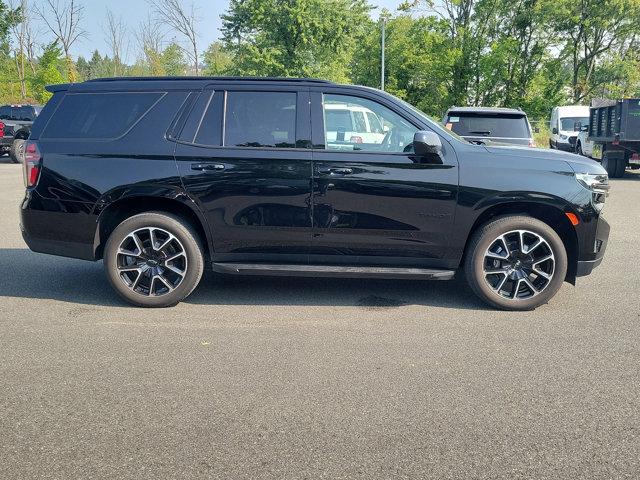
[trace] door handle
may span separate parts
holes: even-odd
[[[352,168],[339,167],[318,167],[317,172],[321,174],[346,175],[354,173]]]
[[[221,171],[226,169],[225,165],[223,164],[203,163],[199,163],[201,164],[192,164],[191,167],[192,170],[203,171]]]

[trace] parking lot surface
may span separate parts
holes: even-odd
[[[566,284],[552,302],[533,312],[513,313],[489,310],[475,298],[463,282],[430,282],[263,278],[224,278],[208,275],[191,297],[175,308],[157,310],[129,308],[112,292],[100,264],[36,254],[26,249],[18,229],[18,207],[23,191],[20,165],[12,165],[3,157],[0,166],[0,479],[206,478],[252,479],[493,478],[640,478],[640,175],[630,172],[612,184],[612,192],[604,211],[613,231],[603,264],[589,277],[579,279],[577,287]]]

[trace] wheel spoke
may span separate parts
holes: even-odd
[[[185,273],[185,271],[183,270],[181,270],[173,266],[166,264],[165,263],[165,267],[175,273],[183,277]]]
[[[165,264],[178,258],[185,256],[185,253],[183,252],[178,252],[170,256],[165,259]]]
[[[542,239],[538,238],[534,244],[530,246],[526,247],[523,243],[523,253],[525,254],[529,254],[543,244],[543,243]]]
[[[522,280],[530,289],[533,295],[536,295],[539,291],[527,277],[524,277]]]
[[[169,292],[173,291],[174,289],[174,287],[167,281],[163,275],[159,274],[154,277],[155,278],[159,280],[168,288]]]
[[[534,273],[547,279],[550,279],[552,275],[548,274],[549,273],[544,272],[539,269],[535,267],[533,267],[533,271]]]
[[[121,273],[125,273],[135,271],[141,272],[141,268],[136,264],[133,264],[133,265],[118,266],[118,271]]]
[[[534,267],[548,260],[553,259],[553,255],[549,254],[551,255],[547,255],[542,258],[538,260],[533,262],[533,267]]]

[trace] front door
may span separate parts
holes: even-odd
[[[312,257],[326,262],[377,265],[405,265],[447,268],[448,239],[453,225],[458,183],[457,159],[453,150],[445,140],[442,154],[431,158],[418,158],[413,154],[412,143],[414,133],[421,129],[382,97],[362,94],[344,95],[330,89],[317,90],[312,93],[312,127],[314,131],[313,172],[313,208],[314,236],[311,249]]]
[[[273,262],[306,262],[311,238],[311,210],[310,206],[311,152],[309,148],[309,133],[308,92],[280,90],[263,91],[230,89],[204,90],[183,127],[175,155],[181,176],[187,191],[205,213],[213,237],[214,261]]]

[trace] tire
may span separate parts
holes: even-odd
[[[564,282],[568,265],[567,255],[563,242],[553,228],[541,221],[524,215],[510,215],[496,218],[477,229],[472,236],[465,253],[464,272],[468,283],[475,294],[486,303],[498,309],[518,311],[531,310],[548,302],[557,292]]]
[[[619,163],[624,161],[623,157],[619,159],[619,156],[610,152],[604,151],[602,158],[602,165],[607,172],[610,178],[618,178],[620,171]],[[624,167],[622,170],[622,174],[624,174]]]
[[[24,146],[27,140],[21,139],[15,139],[12,143],[9,154],[10,158],[13,163],[22,163],[23,159],[22,161],[24,150]]]
[[[627,163],[627,159],[624,157],[620,157],[622,158],[618,158],[616,163],[615,178],[621,178],[624,176],[626,169]]]
[[[203,249],[197,234],[191,226],[178,216],[162,212],[145,212],[128,218],[118,225],[108,238],[104,252],[104,266],[111,285],[127,302],[140,307],[166,307],[175,305],[187,297],[197,286],[202,276],[204,268],[204,260]],[[157,247],[151,248],[152,240]]]

